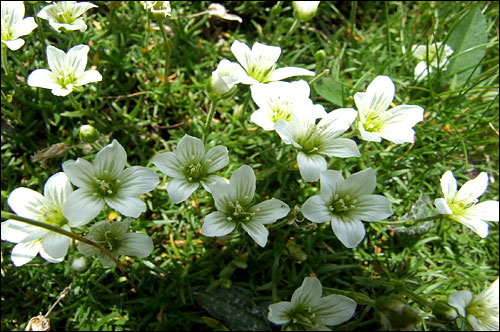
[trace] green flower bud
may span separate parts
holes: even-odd
[[[314,56],[315,57],[316,65],[316,71],[317,73],[321,71],[324,68],[327,56],[325,51],[322,49],[316,52]]]
[[[293,14],[296,19],[302,21],[307,21],[313,18],[315,15],[317,11],[320,1],[293,1],[292,3],[294,11]]]
[[[91,144],[95,142],[99,139],[100,134],[93,126],[87,125],[83,125],[80,129],[79,136],[80,138],[83,142]]]
[[[86,271],[89,267],[90,266],[88,257],[81,256],[73,258],[70,260],[71,268],[75,271],[79,273],[82,273]]]
[[[447,302],[441,301],[435,301],[432,307],[432,311],[436,318],[437,318],[442,321],[450,321],[455,320],[458,316],[457,312],[456,312],[455,308],[451,307]]]
[[[420,322],[421,318],[418,314],[417,310],[409,305],[402,299],[397,296],[384,296],[377,299],[374,306],[376,310],[375,316],[379,323],[383,325],[385,329],[393,331],[396,330],[411,330],[413,326]]]

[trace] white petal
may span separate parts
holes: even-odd
[[[222,183],[226,184],[224,179],[222,177],[215,175],[211,174],[213,175],[210,175],[201,180],[200,181],[200,182],[205,190],[210,193],[212,193],[212,191],[210,187],[217,183]]]
[[[318,195],[308,198],[302,206],[302,213],[307,219],[316,223],[320,223],[327,222],[331,220],[331,213],[327,206],[327,203]]]
[[[61,87],[57,82],[54,75],[51,71],[44,69],[37,69],[30,73],[27,79],[27,83],[29,86],[50,89],[56,89]]]
[[[362,107],[360,107],[359,111],[365,113],[369,111],[373,111],[378,113],[387,110],[394,98],[395,90],[395,86],[390,77],[380,75],[375,78],[369,85],[363,99]]]
[[[135,257],[143,258],[149,256],[154,249],[154,245],[152,239],[148,236],[144,234],[138,233],[126,233],[121,240],[121,244],[118,250],[118,255],[137,256]]]
[[[436,212],[440,214],[453,214],[453,212],[445,198],[439,198],[434,201],[434,203],[436,208]]]
[[[65,257],[71,240],[69,237],[54,232],[50,232],[43,237],[41,242],[43,248],[47,254],[56,259]],[[70,230],[68,226],[62,228],[68,231]]]
[[[63,51],[53,46],[49,45],[46,50],[49,67],[50,69],[55,75],[56,76],[64,73],[66,60],[66,53]]]
[[[270,109],[258,109],[258,110],[252,113],[250,119],[253,122],[262,128],[267,131],[272,130],[273,130],[275,125],[272,119],[273,114]]]
[[[324,325],[338,325],[350,319],[354,314],[357,305],[355,301],[347,297],[340,295],[330,295],[320,299],[317,303],[313,308],[313,310],[317,315],[319,322]]]
[[[351,108],[341,108],[330,112],[325,116],[321,120],[318,124],[319,127],[327,127],[327,132],[337,132],[338,134],[332,137],[337,137],[348,129],[356,118],[359,112]]]
[[[21,187],[17,188],[11,192],[7,200],[8,204],[13,211],[20,216],[36,220],[40,220],[41,216],[41,212],[40,210],[43,206],[48,205],[48,203],[45,197],[39,193],[30,189]]]
[[[331,225],[334,232],[338,239],[348,248],[354,248],[364,239],[366,231],[362,222],[358,220],[345,217],[341,218],[332,215]]]
[[[354,99],[355,103],[358,110],[362,108],[363,104],[363,100],[366,94],[366,92],[357,92],[356,94],[355,92]],[[361,115],[362,115],[361,111],[360,114]]]
[[[226,213],[230,210],[229,204],[234,202],[238,199],[235,191],[235,187],[229,184],[224,181],[217,181],[217,182],[210,184],[210,191],[213,196],[215,205],[218,211]]]
[[[98,82],[102,80],[102,75],[96,70],[88,70],[83,73],[81,77],[80,76],[75,84],[77,86],[79,86],[94,82]]]
[[[139,166],[135,166],[124,169],[119,175],[119,179],[121,181],[119,189],[120,195],[131,196],[143,194],[148,192],[156,188],[159,183],[159,178],[157,174],[154,170],[145,167]]]
[[[65,67],[67,68],[71,68],[76,75],[83,74],[88,60],[88,53],[90,49],[88,45],[77,45],[69,49],[67,53]]]
[[[363,195],[369,195],[375,190],[376,186],[376,175],[374,170],[371,167],[356,173],[350,175],[345,181],[343,187],[348,195],[352,197],[357,197]]]
[[[321,283],[318,278],[310,277],[306,277],[300,287],[294,291],[291,301],[293,307],[296,308],[299,306],[302,307],[314,307],[318,302],[322,295],[322,287]]]
[[[87,2],[79,2],[81,3],[76,3],[72,5],[72,10],[73,17],[78,17],[80,16],[90,9],[98,7],[97,5]]]
[[[16,37],[27,35],[29,34],[38,26],[35,21],[33,17],[25,17],[20,23],[16,25],[15,29],[15,33]]]
[[[113,178],[117,178],[118,176],[125,167],[127,159],[127,155],[125,150],[121,144],[117,140],[113,140],[112,144],[109,144],[102,149],[98,152],[95,158],[94,163],[95,174],[100,175],[105,174]]]
[[[355,141],[350,139],[344,138],[337,138],[324,141],[320,148],[320,152],[328,156],[333,157],[347,158],[352,157],[360,157],[361,155]]]
[[[14,243],[29,242],[33,240],[33,236],[37,239],[43,236],[47,231],[39,227],[33,226],[29,224],[15,220],[10,220],[10,219],[1,223],[1,238],[2,240]],[[24,240],[29,237],[30,241],[26,241]]]
[[[209,150],[206,154],[204,158],[204,163],[207,168],[206,172],[211,173],[223,168],[229,163],[228,151],[227,147],[223,146],[215,146]]]
[[[41,247],[39,252],[40,256],[46,260],[51,263],[59,263],[63,261],[64,259],[64,257],[58,258],[57,259],[52,257],[44,250],[43,246]]]
[[[499,201],[486,201],[477,204],[467,209],[467,215],[472,215],[482,220],[493,221],[499,222]]]
[[[94,179],[95,175],[94,166],[88,161],[79,157],[76,161],[72,160],[69,160],[63,163],[62,166],[64,172],[68,177],[72,184],[78,187],[92,188],[95,181]]]
[[[447,170],[443,175],[440,180],[442,191],[446,200],[448,200],[452,201],[454,198],[456,194],[457,190],[457,183],[455,178],[453,174],[450,170]]]
[[[459,291],[454,293],[450,295],[448,302],[449,305],[457,309],[459,313],[462,317],[466,317],[466,309],[468,305],[472,302],[473,298],[473,293],[467,290],[463,290],[465,291]]]
[[[275,324],[280,325],[288,323],[290,321],[289,316],[293,308],[291,302],[282,301],[282,302],[275,303],[270,305],[269,308],[269,312],[267,318],[270,321]]]
[[[474,216],[468,217],[470,216],[464,215],[466,216],[453,216],[453,219],[461,223],[472,230],[482,238],[486,238],[488,236],[489,230],[489,226],[486,222],[479,219]]]
[[[331,170],[327,170],[320,173],[321,196],[325,202],[330,201],[333,196],[341,190],[344,186],[345,181],[342,175],[339,171]]]
[[[262,224],[258,222],[251,220],[250,222],[244,223],[243,222],[242,227],[259,246],[263,247],[265,246],[267,242],[268,234],[269,233],[266,227]]]
[[[227,221],[226,216],[224,213],[216,211],[216,212],[211,213],[205,217],[203,226],[202,227],[202,234],[209,237],[222,236],[226,235],[232,232],[235,228],[235,224]]]
[[[185,165],[180,162],[175,153],[171,152],[166,152],[154,156],[152,161],[155,166],[157,166],[160,171],[170,177],[184,178],[184,174],[183,172]]]
[[[104,200],[93,196],[92,191],[82,188],[71,193],[66,200],[61,213],[66,217],[71,227],[77,227],[85,224],[97,216],[104,206]]]
[[[125,196],[119,195],[112,197],[106,197],[105,200],[108,205],[115,210],[126,216],[135,218],[139,217],[141,213],[145,212],[147,208],[146,205],[139,197]]]
[[[205,154],[205,149],[202,140],[192,136],[186,134],[179,142],[177,146],[177,152],[179,160],[182,164],[186,166],[190,163],[197,162],[201,161]]]
[[[234,171],[230,178],[230,186],[233,188],[236,195],[236,199],[243,205],[249,204],[253,199],[255,193],[256,179],[255,174],[252,168],[248,165],[244,165]]]
[[[11,260],[15,266],[21,266],[27,263],[33,259],[37,255],[40,250],[41,246],[41,242],[37,240],[29,242],[17,244],[12,250],[11,255]]]
[[[455,196],[454,202],[463,201],[468,203],[473,201],[482,195],[486,191],[488,184],[488,176],[486,172],[482,172],[474,179],[466,182],[460,189]]]
[[[280,119],[274,124],[274,128],[281,138],[285,144],[292,144],[296,147],[300,148],[300,145],[297,144],[294,139],[293,132],[293,125],[289,122],[284,119]]]
[[[49,201],[54,203],[59,209],[62,209],[63,203],[67,198],[73,191],[71,184],[67,175],[62,172],[58,172],[49,178],[45,184],[44,189],[44,195]]]
[[[301,68],[297,67],[283,67],[277,69],[270,75],[269,80],[270,81],[279,81],[286,78],[296,76],[315,76],[315,72]]]
[[[353,218],[365,221],[379,221],[387,218],[393,214],[391,203],[386,197],[379,195],[364,195],[359,197],[354,210],[351,215]]]
[[[72,84],[68,84],[65,88],[61,87],[58,87],[51,90],[52,94],[56,95],[57,96],[63,96],[63,97],[68,95],[73,91],[72,86]]]
[[[256,42],[252,47],[252,57],[256,58],[265,57],[269,59],[269,62],[271,62],[275,63],[278,59],[281,53],[281,48],[277,46],[275,46],[265,45],[258,42]]]
[[[300,151],[297,156],[297,160],[301,175],[304,180],[308,182],[313,182],[318,180],[320,172],[327,170],[327,164],[325,159],[322,155],[318,154],[306,154]]]
[[[2,40],[3,44],[4,42],[8,48],[13,51],[17,50],[22,47],[25,43],[25,42],[23,39],[19,38],[18,39],[12,40]]]
[[[360,121],[357,122],[357,127],[360,133],[362,139],[368,141],[381,142],[381,138],[380,134],[376,132],[372,132],[366,131],[362,122]]]
[[[186,179],[182,178],[173,178],[169,183],[167,187],[167,191],[171,200],[174,204],[178,204],[184,201],[191,196],[192,193],[199,187],[199,183],[190,182]]]
[[[421,61],[419,62],[418,62],[414,70],[414,76],[417,81],[421,81],[427,77],[429,73],[428,67],[426,62],[425,61]]]
[[[277,199],[270,199],[262,202],[250,208],[250,212],[256,212],[252,220],[259,223],[266,224],[274,223],[278,219],[282,218],[288,215],[290,209],[287,204]]]
[[[233,54],[241,65],[246,71],[248,69],[250,64],[251,64],[251,51],[249,47],[245,44],[237,40],[235,40],[231,46],[231,50]]]

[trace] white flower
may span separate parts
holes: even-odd
[[[286,144],[291,144],[300,151],[297,156],[297,160],[301,175],[303,179],[309,182],[318,181],[320,172],[327,169],[326,156],[332,157],[332,156],[344,158],[351,157],[359,157],[360,155],[357,145],[353,140],[345,138],[337,138],[347,130],[356,117],[357,113],[354,109],[349,109],[345,108],[332,111],[323,117],[318,124],[315,124],[315,118],[311,116],[292,114],[292,121],[289,122],[283,119],[279,120],[275,123],[275,129]],[[310,110],[304,110],[304,114],[312,114],[314,111]]]
[[[450,295],[448,303],[452,306],[457,309],[459,313],[462,317],[466,318],[475,331],[499,331],[499,277],[490,286],[481,292],[478,296],[474,297],[473,293],[467,290],[454,293]]]
[[[293,14],[295,18],[301,21],[306,21],[312,19],[315,15],[317,11],[317,9],[320,3],[320,1],[292,1],[292,5],[294,10]]]
[[[121,255],[134,256],[141,258],[149,256],[154,248],[153,242],[149,236],[139,233],[128,233],[127,231],[133,220],[128,218],[123,221],[116,221],[112,223],[106,220],[100,221],[92,225],[86,238],[99,244],[109,251],[116,258]],[[95,247],[84,243],[80,242],[78,248],[81,253],[85,256],[90,256],[97,255],[101,263],[105,267],[110,267],[115,266],[115,262],[111,258]]]
[[[340,172],[332,170],[323,171],[320,176],[321,194],[309,198],[302,206],[302,213],[308,219],[316,223],[331,222],[331,226],[335,234],[344,245],[349,248],[354,248],[362,241],[365,236],[365,229],[362,221],[380,221],[392,215],[392,210],[390,201],[382,195],[373,195],[372,193],[376,187],[376,176],[373,168],[369,168],[362,171],[352,174],[345,180]]]
[[[24,45],[25,41],[19,37],[31,33],[37,26],[33,17],[28,17],[24,18],[25,10],[23,1],[1,1],[1,36],[2,48],[6,46],[11,50],[16,50],[20,48]]]
[[[216,3],[211,3],[207,8],[207,13],[209,17],[213,16],[218,17],[222,19],[233,21],[237,21],[242,24],[242,18],[236,15],[228,13],[226,9],[222,4]]]
[[[170,1],[141,1],[142,6],[143,5],[144,9],[149,11],[153,13],[154,14],[161,14],[165,16],[165,17],[171,15],[171,10]]]
[[[499,202],[493,200],[478,203],[478,198],[486,191],[488,184],[488,174],[482,171],[475,179],[468,181],[457,191],[457,182],[452,172],[448,170],[443,175],[441,179],[441,188],[445,198],[439,198],[435,200],[436,211],[440,214],[444,214],[452,220],[456,221],[466,226],[483,238],[488,237],[489,225],[484,221],[499,221]]]
[[[257,124],[265,130],[273,130],[276,122],[281,119],[288,121],[292,121],[292,113],[297,113],[298,117],[305,115],[312,116],[314,119],[323,117],[326,113],[322,105],[314,105],[309,97],[310,91],[310,87],[306,81],[301,80],[289,83],[278,81],[265,84],[255,84],[251,86],[251,92],[253,100],[260,107],[251,116],[251,121]]]
[[[256,42],[251,49],[245,44],[235,39],[231,47],[231,50],[235,57],[245,70],[246,74],[240,78],[241,83],[246,84],[266,83],[273,81],[278,81],[289,77],[302,75],[303,76],[315,76],[314,72],[298,67],[285,67],[276,69],[276,63],[281,53],[281,48],[277,46],[269,46]]]
[[[159,182],[159,178],[154,170],[139,166],[126,168],[127,156],[125,150],[118,141],[114,140],[111,144],[106,146],[98,152],[93,163],[81,158],[64,162],[62,167],[72,183],[79,188],[69,195],[63,213],[68,219],[80,221],[89,221],[97,216],[106,203],[115,210],[126,216],[137,218],[142,212],[146,211],[146,205],[138,196],[154,189]]]
[[[230,61],[224,58],[219,64],[216,70],[212,72],[211,87],[211,91],[213,95],[217,98],[224,98],[230,95],[235,90],[238,83],[240,83],[239,78],[246,75],[244,69],[238,64]]]
[[[267,200],[257,204],[253,204],[256,184],[256,178],[253,169],[246,165],[242,166],[233,173],[228,184],[224,181],[219,181],[211,185],[211,191],[218,211],[211,213],[205,217],[204,223],[202,227],[202,234],[209,237],[229,235],[239,224],[262,248],[266,245],[267,241],[268,231],[264,225],[273,223],[278,219],[285,217],[289,211],[288,205],[281,201],[276,199]]]
[[[269,305],[268,320],[278,325],[291,324],[285,330],[329,331],[330,329],[324,325],[338,325],[350,319],[354,314],[356,307],[356,302],[350,298],[340,295],[329,295],[322,298],[322,286],[320,281],[316,278],[310,277],[306,277],[300,287],[293,292],[291,302],[285,301]]]
[[[428,76],[429,72],[432,72],[434,68],[439,68],[445,71],[448,64],[448,57],[454,53],[453,49],[449,46],[440,42],[437,42],[429,46],[425,45],[413,45],[412,48],[413,55],[416,59],[420,60],[416,66],[414,72],[415,80],[420,81],[424,79],[424,78]]]
[[[215,146],[205,153],[205,148],[203,142],[199,139],[186,134],[179,142],[177,146],[177,154],[171,152],[167,152],[154,156],[153,163],[165,174],[173,178],[168,185],[167,189],[170,199],[176,204],[183,202],[198,188],[200,184],[209,192],[211,192],[209,185],[214,182],[223,180],[222,178],[212,173],[226,166],[229,162],[228,151],[225,146]]]
[[[84,21],[80,16],[90,9],[98,6],[88,2],[64,1],[60,1],[53,4],[48,5],[41,9],[37,16],[48,21],[52,28],[58,31],[62,28],[70,31],[77,30],[83,32],[88,28]]]
[[[77,227],[86,223],[63,217],[62,210],[67,204],[67,198],[73,191],[68,178],[64,173],[60,172],[50,177],[44,185],[44,195],[27,188],[18,188],[11,192],[7,200],[8,204],[17,215],[39,221],[70,231],[70,227]],[[23,265],[30,261],[40,252],[41,257],[52,263],[61,262],[65,256],[70,242],[70,238],[48,230],[15,220],[8,220],[1,223],[1,239],[9,242],[18,243],[12,250],[11,257],[14,265],[19,266]]]
[[[42,69],[37,69],[30,74],[27,79],[27,84],[30,86],[50,89],[53,94],[59,96],[65,96],[69,94],[74,90],[79,90],[79,87],[88,83],[101,81],[103,76],[96,70],[89,70],[85,71],[89,49],[88,45],[78,45],[71,48],[67,53],[52,46],[47,46],[47,57],[50,70]]]
[[[394,98],[395,90],[394,82],[387,76],[377,76],[370,84],[365,92],[360,92],[355,94],[354,99],[359,112],[358,115],[357,128],[363,140],[379,142],[384,138],[397,144],[401,144],[407,142],[413,143],[415,131],[411,128],[418,122],[423,121],[424,108],[414,105],[401,105],[388,109]]]

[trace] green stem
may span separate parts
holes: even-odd
[[[144,47],[147,52],[149,40],[151,28],[151,24],[150,12],[148,11],[146,12],[147,16],[147,21],[146,32],[146,36],[144,42]]]
[[[279,11],[281,14],[281,9],[283,2],[284,1],[277,1],[277,3],[271,8],[270,15],[263,30],[266,36],[267,35],[268,36],[270,31],[271,25],[274,24],[274,20],[278,13]],[[272,41],[273,43],[274,41],[274,35]]]
[[[10,73],[8,65],[7,54],[7,47],[4,45],[2,45],[1,48],[1,60],[2,66],[6,75],[9,76]]]
[[[286,42],[295,31],[297,28],[300,22],[298,19],[295,19],[291,27],[285,36],[281,41],[281,43],[282,43]]]
[[[95,247],[112,259],[131,284],[132,288],[135,289],[135,286],[133,282],[130,278],[125,270],[118,260],[106,249],[100,245],[80,235],[73,233],[52,225],[42,222],[20,216],[16,215],[16,214],[4,211],[1,211],[1,217],[7,219],[11,219],[19,221],[35,226],[43,228],[48,230],[71,238]]]
[[[392,59],[391,44],[390,32],[389,23],[389,13],[388,2],[386,1],[384,2],[385,6],[385,10],[386,26],[386,38],[388,54],[388,59]],[[393,62],[389,62],[388,65],[388,69],[389,75],[391,72],[391,63]]]
[[[99,150],[103,149],[103,146],[99,143],[97,141],[93,143],[92,142],[92,146],[97,150]]]
[[[328,293],[333,294],[342,295],[350,298],[356,301],[358,304],[363,305],[367,305],[374,306],[375,302],[376,301],[369,298],[369,297],[364,294],[356,292],[336,289],[335,288],[323,287],[323,290]]]
[[[204,144],[205,142],[206,144],[206,140],[208,133],[209,129],[211,125],[213,117],[215,113],[216,105],[217,107],[218,101],[216,100],[212,100],[212,101],[208,116],[204,127],[202,140]]]
[[[170,60],[172,49],[172,43],[169,39],[165,29],[164,27],[164,23],[165,19],[161,19],[159,23],[160,29],[162,33],[164,39],[166,52],[165,59],[164,83],[165,84],[169,83],[168,82],[168,71]]]
[[[393,221],[395,222],[387,221],[379,221],[380,223],[389,224],[400,224],[410,222],[421,222],[439,219],[443,217],[443,215],[436,215],[428,217],[415,219],[408,219],[400,221]]]
[[[328,69],[324,69],[321,73],[317,75],[310,81],[308,82],[309,86],[313,86],[317,81],[326,75],[329,74],[330,70]]]

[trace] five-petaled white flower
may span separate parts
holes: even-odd
[[[306,21],[312,19],[315,15],[317,11],[320,1],[292,1],[292,5],[294,10],[293,14],[296,19],[302,21]]]
[[[300,151],[297,156],[297,160],[301,175],[303,179],[309,182],[318,181],[320,172],[327,169],[327,163],[324,156],[345,158],[350,157],[359,157],[360,155],[358,148],[354,140],[343,138],[337,138],[347,130],[356,117],[357,113],[354,109],[349,109],[345,108],[332,111],[323,117],[318,124],[315,124],[316,119],[312,116],[307,116],[308,113],[312,115],[312,110],[304,110],[303,115],[299,116],[295,113],[292,113],[292,121],[289,122],[283,119],[279,120],[275,123],[275,129],[286,144],[291,144]]]
[[[382,195],[373,195],[372,193],[376,186],[376,176],[373,168],[369,168],[362,171],[355,173],[344,179],[341,173],[333,170],[329,170],[322,172],[320,176],[321,194],[313,196],[306,200],[302,207],[302,212],[305,217],[310,220],[317,223],[331,222],[331,226],[335,234],[344,245],[349,248],[354,248],[362,241],[365,236],[365,229],[362,221],[380,221],[392,215],[392,210],[390,201]]]
[[[88,2],[64,1],[60,1],[53,4],[48,5],[41,9],[37,16],[48,21],[52,28],[58,31],[62,28],[69,31],[78,30],[82,32],[86,31],[87,26],[83,19],[80,16],[90,9],[99,6]]]
[[[453,49],[449,46],[440,42],[436,42],[428,46],[426,45],[413,45],[412,48],[413,55],[416,59],[420,60],[416,66],[414,72],[415,79],[419,81],[423,80],[431,72],[435,69],[439,68],[445,71],[448,64],[448,57],[454,53]]]
[[[281,48],[277,46],[270,46],[255,42],[251,50],[247,45],[237,40],[235,40],[231,46],[231,50],[234,55],[246,72],[246,74],[240,78],[240,83],[247,84],[265,83],[273,81],[277,81],[294,76],[315,76],[314,72],[298,67],[285,67],[276,69],[276,63],[281,53]]]
[[[88,83],[101,81],[103,76],[96,70],[89,70],[85,71],[89,49],[88,45],[78,45],[71,48],[67,53],[52,46],[47,46],[47,57],[50,70],[44,69],[37,69],[30,74],[27,79],[27,84],[30,86],[50,89],[53,94],[59,96],[65,96],[69,94],[74,90],[81,90],[79,87]]]
[[[29,34],[37,27],[33,17],[28,17],[24,18],[25,10],[23,1],[1,1],[1,36],[2,48],[6,46],[11,50],[16,50],[20,48],[24,45],[25,41],[19,37]]]
[[[255,84],[251,86],[251,92],[254,102],[260,107],[251,116],[251,121],[257,124],[265,130],[273,130],[276,122],[281,119],[291,122],[292,118],[292,113],[297,113],[299,118],[305,115],[311,116],[315,119],[323,117],[326,113],[322,105],[314,105],[309,97],[310,91],[310,87],[306,81],[301,80],[293,82],[284,82],[280,81],[263,84]]]
[[[349,320],[353,316],[357,306],[355,301],[342,295],[329,295],[322,298],[322,287],[321,283],[317,278],[311,277],[306,277],[300,287],[293,292],[291,302],[285,301],[269,305],[268,320],[278,325],[289,324],[284,330],[301,331],[299,330],[316,331],[326,331],[330,330],[327,325],[331,326],[338,325]]]
[[[154,170],[139,166],[125,168],[127,160],[127,155],[125,150],[118,141],[114,140],[111,144],[106,146],[98,152],[93,163],[81,158],[64,162],[62,167],[72,183],[80,188],[70,194],[63,209],[63,213],[69,220],[84,221],[89,221],[97,216],[106,203],[112,208],[126,216],[137,218],[142,212],[146,211],[146,205],[138,196],[154,189],[159,182],[159,178]]]
[[[439,198],[435,200],[436,211],[440,214],[444,214],[449,218],[466,226],[483,238],[487,237],[489,232],[489,225],[484,221],[499,221],[499,202],[493,200],[482,202],[477,204],[479,197],[486,191],[488,184],[488,174],[482,171],[475,179],[467,181],[457,192],[457,182],[452,172],[448,170],[443,175],[441,179],[441,188],[445,198]]]
[[[231,95],[236,89],[238,83],[240,83],[239,79],[245,75],[246,75],[242,67],[238,64],[230,61],[226,59],[220,61],[216,70],[212,72],[211,85],[211,97],[217,99],[221,98],[225,98]]]
[[[70,219],[66,219],[61,212],[67,204],[67,198],[73,191],[68,178],[64,173],[60,172],[50,177],[44,185],[44,195],[27,188],[18,188],[12,191],[7,200],[8,204],[14,212],[20,216],[43,222],[70,232],[70,227],[77,227],[87,223]],[[61,262],[65,256],[70,242],[70,238],[48,230],[15,220],[8,220],[1,223],[1,239],[9,242],[18,243],[12,250],[11,257],[14,265],[21,266],[33,259],[38,253],[46,260],[53,263]]]
[[[187,199],[201,184],[206,191],[211,192],[209,185],[217,181],[224,181],[221,177],[212,173],[226,166],[229,162],[228,151],[225,146],[215,146],[205,153],[205,148],[202,140],[186,134],[179,142],[177,146],[177,154],[171,152],[167,152],[154,156],[153,160],[153,164],[157,166],[161,172],[173,178],[168,185],[167,191],[171,200],[176,204],[180,203]]]
[[[285,217],[289,211],[288,205],[281,201],[276,199],[267,200],[257,204],[253,203],[256,186],[256,179],[254,171],[250,166],[244,165],[235,171],[230,178],[229,185],[224,181],[218,181],[211,185],[211,191],[218,211],[213,212],[206,216],[202,228],[202,234],[209,237],[222,236],[229,234],[239,225],[263,248],[267,243],[268,231],[264,225],[273,223],[278,219]]]
[[[499,331],[499,277],[491,285],[475,297],[473,293],[467,290],[454,293],[450,295],[448,303],[453,307],[457,309],[458,313],[467,320],[475,331]]]
[[[100,221],[91,226],[87,238],[99,244],[109,251],[116,258],[121,255],[134,256],[141,258],[149,256],[154,248],[153,242],[149,236],[139,233],[131,233],[127,232],[133,220],[129,218],[123,221],[116,221],[112,223],[106,220]],[[79,251],[85,256],[90,256],[97,255],[101,263],[105,267],[110,267],[115,266],[115,262],[111,258],[95,247],[84,243],[80,242],[78,246]]]
[[[154,14],[161,14],[165,16],[165,17],[171,15],[171,10],[170,1],[141,1],[142,6],[143,5],[144,9],[149,11],[153,13]]]
[[[395,86],[389,76],[377,76],[369,85],[366,92],[357,92],[354,97],[355,103],[358,109],[358,118],[356,126],[363,140],[379,142],[383,138],[398,144],[408,142],[413,143],[415,131],[411,128],[418,122],[423,121],[424,108],[414,105],[401,105],[388,109],[394,98],[395,92]]]

